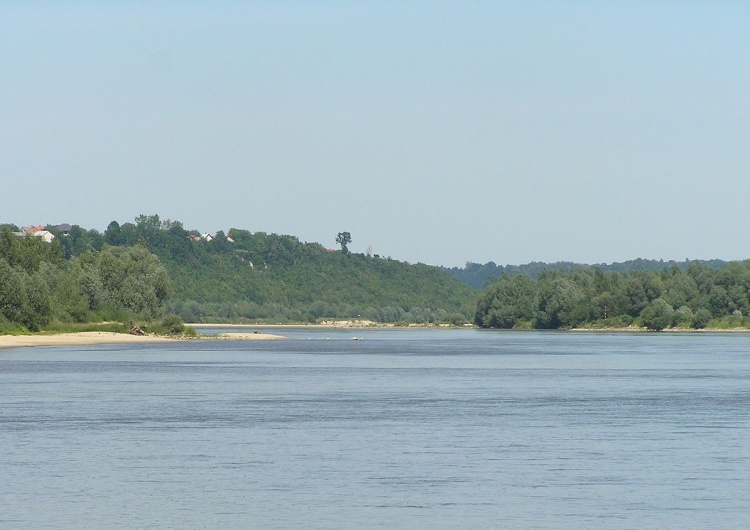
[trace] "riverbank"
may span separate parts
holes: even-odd
[[[45,346],[84,346],[108,344],[127,344],[171,342],[190,340],[285,340],[289,337],[272,333],[260,332],[239,332],[229,331],[233,328],[246,328],[251,327],[260,329],[307,328],[354,329],[377,328],[394,328],[394,324],[377,324],[364,321],[338,321],[315,324],[299,324],[295,325],[275,324],[254,325],[220,324],[188,324],[193,327],[207,327],[224,328],[228,331],[215,335],[201,335],[189,338],[179,338],[156,335],[134,335],[123,333],[94,331],[52,334],[10,335],[0,335],[0,349]],[[631,327],[622,328],[574,328],[569,331],[583,333],[652,333],[643,328]],[[668,333],[748,333],[750,330],[744,328],[724,329],[700,329],[669,328],[662,331]],[[420,326],[437,328],[439,326]]]
[[[248,323],[185,323],[186,326],[194,327],[229,328],[246,328],[250,327],[255,328],[280,329],[293,327],[298,328],[391,328],[397,326],[392,323],[380,323],[369,320],[328,320],[315,323],[268,324]],[[425,327],[423,324],[419,327]]]
[[[0,335],[0,349],[27,347],[50,346],[85,346],[107,344],[136,344],[174,342],[193,339],[178,338],[155,335],[134,335],[123,333],[91,331],[85,332],[50,334],[14,335]],[[264,333],[222,333],[217,336],[211,337],[200,336],[195,339],[224,340],[280,340],[286,338],[282,336]]]
[[[181,339],[152,335],[143,336],[112,332],[89,331],[83,332],[52,334],[11,335],[0,335],[0,348],[8,348],[42,346],[69,346],[111,344],[124,344],[166,342],[173,342]]]
[[[750,333],[750,328],[718,328],[710,327],[697,329],[693,328],[672,327],[659,330],[650,330],[644,327],[627,326],[627,327],[579,328],[572,328],[568,331],[576,332],[605,333]]]
[[[254,323],[186,323],[185,325],[193,328],[200,327],[223,328],[267,328],[271,329],[296,328],[351,329],[386,328],[471,328],[476,327],[472,324],[467,324],[459,326],[446,323],[401,324],[376,322],[370,320],[357,319],[353,320],[326,320],[315,323],[264,324]]]

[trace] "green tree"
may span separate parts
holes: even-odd
[[[536,293],[536,288],[534,282],[530,277],[517,275],[513,276],[503,274],[496,282],[486,289],[478,301],[474,321],[479,327],[500,328],[510,329],[523,322],[531,321],[534,314],[534,301]]]
[[[627,291],[627,278],[624,274],[617,272],[610,272],[605,274],[598,272],[594,272],[594,282],[592,286],[591,301],[592,318],[597,319],[608,319],[617,318],[627,315],[630,301]]]
[[[4,258],[11,267],[18,267],[29,273],[35,272],[43,262],[51,262],[57,265],[62,264],[64,260],[64,254],[58,242],[59,238],[49,243],[38,237],[28,235],[20,237],[16,235],[7,227],[3,227],[0,231],[0,258]]]
[[[39,273],[32,275],[25,274],[23,278],[23,291],[24,297],[20,322],[31,331],[37,331],[50,322],[52,313],[50,292],[46,283]]]
[[[55,240],[63,247],[66,260],[81,255],[91,250],[100,250],[105,243],[105,236],[97,231],[84,229],[78,225],[73,225],[67,236],[58,235]]]
[[[642,310],[652,301],[658,298],[662,295],[662,281],[660,277],[652,272],[641,270],[636,270],[629,274],[625,292],[628,299],[628,305],[626,309],[627,314],[634,317],[639,316]]]
[[[660,331],[669,326],[672,320],[674,311],[672,307],[662,298],[657,298],[648,304],[642,311],[640,315],[642,325],[651,330],[656,331]]]
[[[335,242],[341,246],[341,249],[344,254],[348,254],[348,246],[352,241],[351,234],[348,232],[341,232],[336,235]]]
[[[582,290],[570,278],[557,273],[545,273],[540,276],[536,302],[536,312],[533,325],[539,329],[557,329],[563,327],[570,327],[579,323],[576,317],[577,307],[583,296]]]
[[[114,246],[118,246],[123,243],[122,230],[119,223],[115,220],[110,222],[110,223],[104,233],[107,244]]]
[[[96,268],[104,289],[108,294],[110,300],[117,306],[131,311],[136,314],[154,318],[161,315],[164,303],[172,292],[171,280],[167,271],[158,258],[149,252],[145,247],[139,245],[135,247],[106,247],[96,256]]]
[[[680,307],[697,303],[699,295],[698,286],[690,275],[682,273],[678,268],[665,283],[665,292],[663,298],[673,307]]]
[[[709,310],[705,308],[701,307],[694,313],[693,324],[692,324],[695,329],[701,329],[706,328],[710,321],[712,316]]]
[[[23,284],[23,277],[24,273],[19,269],[11,267],[10,265],[4,258],[0,257],[0,311],[10,322],[20,323],[22,316],[23,305],[24,301]]]
[[[37,331],[51,320],[51,308],[50,293],[47,285],[40,273],[30,274],[20,268],[11,268],[5,259],[0,258],[0,312],[8,321],[20,324],[32,331]]]
[[[691,308],[685,305],[683,305],[674,311],[672,319],[672,327],[681,327],[687,326],[692,327],[694,326],[695,316]]]

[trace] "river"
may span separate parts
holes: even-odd
[[[403,528],[745,528],[750,516],[750,334],[654,333],[627,334],[426,329],[347,330],[294,328],[274,331],[290,337],[287,341],[200,340],[165,344],[0,349],[0,529]]]

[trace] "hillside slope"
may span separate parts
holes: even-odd
[[[111,225],[103,236],[109,244],[128,245],[139,242],[159,257],[170,273],[174,288],[174,295],[166,308],[189,321],[212,319],[262,319],[312,321],[322,318],[363,318],[383,322],[423,322],[469,320],[475,310],[478,292],[436,267],[327,249],[318,243],[301,242],[297,237],[236,229],[202,238],[196,231],[187,231],[180,222],[160,221],[157,216],[139,216],[135,224]]]

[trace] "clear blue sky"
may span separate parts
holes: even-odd
[[[634,1],[400,2],[240,2],[80,2],[4,1],[0,8],[0,221],[22,225],[66,222],[104,231],[110,221],[127,222],[144,213],[184,222],[185,228],[211,232],[233,228],[288,234],[334,247],[337,232],[350,231],[355,253],[367,250],[404,261],[452,266],[471,261],[503,264],[561,260],[594,263],[635,259],[750,259],[750,2]]]

